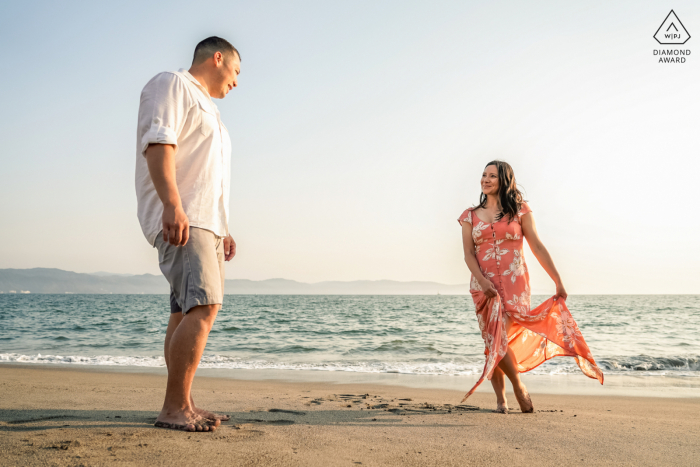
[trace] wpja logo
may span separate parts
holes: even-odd
[[[664,45],[684,45],[691,37],[687,30],[673,10],[672,9],[661,25],[653,36],[658,43]],[[658,57],[658,63],[685,63],[687,58],[691,53],[690,49],[670,48],[663,49],[653,49],[653,55]]]

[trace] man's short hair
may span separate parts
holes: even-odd
[[[221,52],[224,57],[227,58],[237,55],[240,62],[240,54],[234,46],[226,40],[219,37],[213,36],[208,38],[207,38],[198,43],[194,51],[193,64],[198,64],[214,55],[217,52]]]

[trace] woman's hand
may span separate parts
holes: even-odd
[[[561,298],[565,302],[568,296],[568,295],[562,283],[558,283],[556,286],[556,291],[554,297],[555,302],[557,299]]]
[[[485,278],[478,282],[479,283],[482,289],[485,296],[490,299],[491,298],[495,297],[497,295],[497,291],[492,283],[492,282]]]

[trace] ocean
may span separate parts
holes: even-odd
[[[227,295],[209,339],[200,367],[223,370],[304,370],[339,372],[456,376],[480,375],[484,361],[483,346],[470,296],[407,296]],[[0,362],[123,367],[164,367],[162,343],[169,312],[167,295],[68,295],[2,294],[0,298]],[[596,360],[607,376],[616,374],[642,376],[700,378],[700,295],[569,296],[567,302]],[[530,372],[542,375],[581,374],[572,358],[558,357]],[[546,297],[534,296],[532,305],[541,303]]]

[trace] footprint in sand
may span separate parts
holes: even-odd
[[[323,403],[324,399],[314,399],[312,400],[307,402],[306,401],[304,405],[309,406],[316,405],[320,405]]]
[[[389,399],[379,396],[371,396],[367,394],[334,394],[321,398],[317,398],[303,403],[307,406],[319,405],[326,401],[331,402],[341,402],[343,406],[350,408],[354,406],[350,403],[356,404],[362,410],[383,410],[398,415],[423,414],[450,414],[458,412],[479,411],[479,407],[469,405],[431,404],[427,402],[421,403],[415,403],[412,398],[407,398]]]
[[[291,425],[296,423],[291,420],[272,420],[252,419],[241,419],[240,422],[243,423],[255,423],[273,425]]]
[[[272,409],[268,409],[268,412],[275,413],[283,413],[295,415],[299,415],[301,416],[306,415],[306,412],[297,411],[291,410],[280,409],[274,408],[270,408]]]
[[[267,434],[263,431],[249,428],[254,425],[245,424],[240,425],[235,425],[231,427],[236,430],[226,435],[220,435],[219,438],[214,439],[223,439],[228,442],[235,442],[241,439],[259,437]]]

